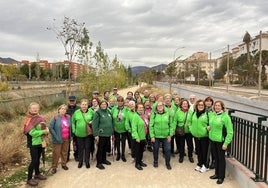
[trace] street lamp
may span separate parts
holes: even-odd
[[[176,51],[180,49],[186,48],[184,45],[183,47],[179,47],[175,49],[173,57],[173,60],[175,60]]]

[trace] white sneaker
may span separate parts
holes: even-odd
[[[201,167],[200,166],[196,166],[195,169],[196,171],[200,171],[201,169]]]
[[[209,168],[206,168],[205,165],[202,165],[202,167],[199,171],[202,173],[203,173],[209,170]]]

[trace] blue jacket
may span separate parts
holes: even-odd
[[[59,114],[57,115],[52,118],[51,117],[49,128],[50,134],[51,132],[51,137],[52,143],[57,144],[63,143],[62,134],[62,130],[61,115]],[[69,123],[70,127],[70,137],[71,135],[71,123],[70,116],[68,115],[66,115],[66,118]]]

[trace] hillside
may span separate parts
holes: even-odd
[[[132,74],[134,75],[138,75],[142,72],[149,69],[152,69],[160,71],[166,70],[164,69],[168,66],[165,64],[159,64],[161,65],[157,65],[152,67],[142,66],[138,66],[132,67]]]
[[[4,63],[7,64],[16,62],[18,61],[14,59],[7,57],[9,58],[4,58],[0,57],[0,63]]]

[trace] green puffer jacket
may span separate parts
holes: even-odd
[[[126,117],[128,113],[128,109],[125,107],[122,108],[122,110],[121,115],[122,115],[120,119],[118,117],[119,111],[118,107],[114,107],[111,112],[112,113],[113,123],[114,128],[115,132],[119,133],[123,133],[128,131],[127,130],[125,126]]]
[[[75,136],[80,137],[85,137],[87,136],[86,127],[86,122],[88,122],[92,121],[93,117],[91,112],[89,111],[91,110],[87,110],[87,112],[83,114],[81,110],[79,109],[77,110],[76,110],[72,116],[72,131]]]
[[[161,114],[157,113],[151,113],[150,120],[149,129],[150,137],[153,138],[167,138],[168,136],[172,136],[174,132],[174,126],[173,126],[171,118],[168,111],[163,111],[165,112]]]
[[[185,112],[184,112],[179,108],[176,112],[173,118],[173,123],[176,130],[176,126],[184,126],[184,133],[190,133],[189,128],[189,114],[193,113],[189,110]],[[184,119],[187,118],[186,120]]]
[[[135,114],[137,113],[134,111],[129,110],[127,113],[125,122],[125,126],[126,130],[130,133],[132,132],[132,124],[131,123]]]
[[[45,131],[41,129],[41,125],[39,123],[38,125],[34,127],[28,132],[27,137],[27,146],[30,147],[38,147],[40,146],[41,148],[42,142],[42,135],[43,135]]]
[[[112,117],[110,111],[108,109],[104,109],[106,110],[99,108],[95,113],[93,120],[93,135],[96,136],[108,137],[112,136],[113,132]]]
[[[208,133],[207,129],[209,117],[208,119],[208,112],[204,111],[198,118],[197,115],[196,111],[191,111],[191,113],[189,113],[189,129],[193,136],[197,138],[201,138],[208,137]]]
[[[145,140],[146,138],[145,127],[144,129],[145,125],[145,124],[143,120],[138,113],[135,113],[135,114],[131,123],[132,125],[132,138],[136,140]]]
[[[209,114],[209,124],[210,128],[209,135],[209,139],[216,142],[224,142],[224,145],[228,146],[232,140],[233,136],[233,125],[230,116],[225,112],[220,113],[218,114],[214,112]],[[226,136],[224,139],[223,132],[224,126],[226,129]]]

